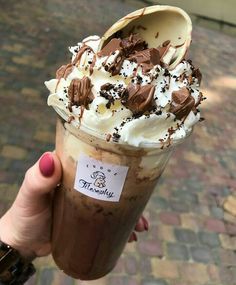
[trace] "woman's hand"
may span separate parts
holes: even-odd
[[[26,257],[32,258],[36,256],[43,256],[49,254],[51,251],[50,237],[52,217],[52,199],[54,190],[61,179],[61,165],[57,156],[53,153],[48,152],[43,154],[41,158],[26,173],[24,180],[17,196],[13,204],[6,214],[0,219],[0,239],[14,248],[19,250],[22,255]]]
[[[23,183],[15,200],[11,207],[7,212],[0,220],[0,238],[4,243],[8,244],[19,251],[22,256],[32,259],[37,256],[44,256],[51,253],[51,241],[52,205],[53,193],[61,179],[62,172],[60,162],[55,153],[45,152],[41,157],[26,173]],[[138,240],[135,231],[140,232],[148,229],[148,221],[142,216],[139,220],[135,228],[130,237],[129,242]]]

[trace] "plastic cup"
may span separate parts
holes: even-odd
[[[60,158],[63,170],[63,178],[60,187],[55,191],[52,239],[52,255],[58,267],[73,278],[84,280],[90,280],[97,279],[105,275],[113,269],[125,246],[157,183],[173,150],[173,146],[162,149],[160,144],[149,144],[142,147],[134,147],[106,141],[81,128],[76,128],[71,124],[65,122],[58,118],[56,136],[56,153]]]

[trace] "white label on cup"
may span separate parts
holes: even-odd
[[[77,168],[75,180],[74,189],[88,196],[96,199],[105,201],[118,202],[122,191],[126,176],[128,171],[128,167],[124,166],[106,163],[95,159],[85,155],[86,154],[81,154],[77,163]]]

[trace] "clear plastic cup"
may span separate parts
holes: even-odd
[[[52,251],[53,257],[58,267],[73,278],[84,280],[90,280],[97,279],[105,275],[113,269],[125,246],[157,183],[173,150],[173,146],[162,149],[160,144],[150,144],[140,148],[106,141],[96,136],[90,134],[86,130],[76,128],[60,119],[58,119],[56,135],[56,153],[61,159],[63,171],[62,185],[55,191],[52,239]]]

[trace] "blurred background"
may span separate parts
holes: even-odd
[[[183,8],[190,13],[193,21],[193,38],[190,54],[195,66],[199,66],[203,75],[202,91],[207,98],[202,105],[202,115],[206,120],[197,125],[192,136],[175,151],[145,212],[150,222],[150,232],[140,234],[138,242],[127,245],[124,253],[112,273],[102,279],[91,282],[83,282],[71,279],[58,270],[51,257],[41,258],[36,261],[37,273],[27,284],[57,285],[61,284],[131,285],[236,285],[236,200],[235,196],[236,184],[236,77],[236,21],[235,12],[236,4],[234,0],[211,0],[207,1],[171,0],[167,1],[109,0],[27,0],[23,1],[9,0],[0,0],[0,212],[1,216],[9,208],[17,193],[27,168],[35,162],[45,150],[54,150],[55,123],[56,117],[55,112],[46,105],[48,93],[44,85],[44,81],[55,77],[55,71],[63,64],[69,62],[69,53],[67,47],[75,44],[86,36],[96,34],[101,35],[115,20],[136,9],[157,3],[175,5]]]

